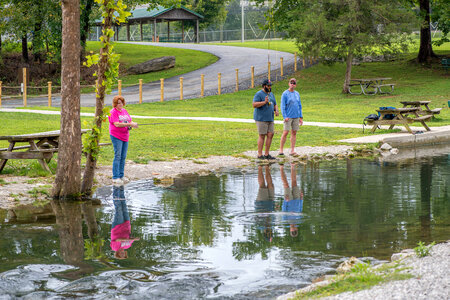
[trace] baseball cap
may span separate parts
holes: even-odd
[[[295,78],[291,78],[289,81],[289,83],[293,81],[293,82],[297,83],[296,79]]]
[[[271,86],[272,84],[272,83],[269,79],[265,79],[262,83],[262,86],[267,85],[267,86]]]

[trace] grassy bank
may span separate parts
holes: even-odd
[[[193,50],[152,46],[135,44],[115,43],[114,48],[116,52],[121,55],[120,62],[123,67],[128,68],[136,64],[144,62],[148,60],[164,56],[175,56],[176,60],[176,64],[174,68],[166,70],[137,75],[122,75],[118,78],[123,81],[123,84],[138,84],[140,78],[144,83],[149,82],[156,81],[162,78],[168,78],[190,72],[207,66],[217,61],[217,57],[209,53]],[[99,42],[87,42],[87,51],[98,51],[100,44]],[[195,60],[191,59],[195,56]]]

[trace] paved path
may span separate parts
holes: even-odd
[[[149,116],[131,115],[133,119],[161,119],[184,120],[206,121],[225,122],[254,123],[254,119],[228,118],[204,117],[181,117],[159,116]],[[405,130],[403,126],[396,126],[395,129],[401,129],[403,132],[373,135],[341,140],[339,142],[359,144],[376,143],[386,138],[395,137],[397,138],[405,136],[411,136],[411,134]],[[305,121],[304,126],[330,127],[335,128],[346,128],[363,129],[362,124],[341,123],[319,122],[310,122]],[[60,115],[59,111],[34,110],[2,108],[0,112],[10,112],[29,113],[53,115]],[[427,132],[425,130],[424,135],[438,132],[450,132],[450,125],[430,128],[433,131]],[[95,113],[81,113],[81,116],[89,117],[93,117]],[[414,131],[424,131],[423,127],[409,127]],[[276,120],[274,124],[283,124],[282,120]],[[380,126],[384,129],[388,129],[389,126]],[[370,130],[370,127],[366,126],[366,130]],[[146,122],[137,122],[141,124]]]
[[[165,79],[165,84],[164,97],[165,101],[174,100],[178,100],[180,96],[179,81],[180,76],[184,78],[184,86],[183,93],[185,99],[199,97],[200,91],[201,74],[205,74],[205,95],[213,94],[217,93],[217,83],[218,72],[222,73],[222,78],[221,83],[223,91],[233,91],[235,86],[235,78],[236,74],[235,69],[239,68],[239,82],[251,79],[251,66],[254,66],[255,77],[267,74],[267,63],[269,59],[271,63],[271,77],[275,79],[275,70],[280,68],[280,57],[283,57],[283,65],[285,66],[294,64],[294,54],[272,50],[230,46],[207,45],[197,44],[156,43],[146,42],[126,42],[134,44],[187,49],[203,51],[210,53],[218,57],[218,61],[204,68],[171,78]],[[151,102],[160,101],[160,81],[146,84],[143,87],[143,102]],[[122,89],[122,94],[126,99],[128,103],[139,103],[139,93],[138,86],[127,87]],[[95,94],[81,94],[81,106],[95,106]],[[29,106],[38,106],[47,105],[47,97],[29,98],[27,102]],[[3,101],[2,107],[22,107],[22,99],[11,100]],[[113,98],[117,93],[117,89],[105,98],[105,103],[110,104]],[[60,96],[55,96],[52,101],[52,105],[60,107],[61,102]],[[195,61],[195,55],[191,58]],[[261,82],[255,82],[256,86]]]

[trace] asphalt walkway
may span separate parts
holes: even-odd
[[[204,85],[205,95],[217,94],[218,87],[218,73],[221,73],[221,81],[222,93],[231,92],[235,90],[236,76],[235,68],[239,68],[239,80],[240,84],[251,79],[251,67],[254,67],[255,77],[267,76],[268,64],[269,60],[271,63],[271,78],[276,80],[277,74],[276,70],[280,68],[280,58],[283,57],[283,66],[293,65],[294,61],[294,55],[290,53],[273,50],[242,47],[215,45],[163,43],[141,42],[126,42],[134,44],[187,49],[196,50],[210,53],[218,57],[218,61],[206,67],[181,75],[165,79],[164,96],[164,101],[176,100],[180,100],[180,87],[179,78],[184,77],[183,99],[199,97],[200,93],[201,74],[205,74],[204,81]],[[160,101],[160,81],[143,84],[143,102],[153,102]],[[128,104],[139,102],[139,88],[137,84],[136,86],[124,87],[122,93]],[[95,94],[81,94],[81,106],[85,107],[90,106],[95,106]],[[30,106],[40,106],[47,105],[48,97],[39,97],[37,98],[28,98],[27,103]],[[22,106],[22,99],[9,99],[3,102],[1,106],[10,108]],[[55,95],[52,99],[52,105],[58,107],[61,105],[61,97]],[[118,94],[116,89],[111,94],[106,96],[105,103],[111,103],[114,96]],[[261,78],[254,82],[256,86],[260,85]],[[195,60],[195,56],[191,58]]]
[[[254,119],[228,118],[204,117],[181,117],[159,116],[149,116],[131,115],[133,119],[139,119],[143,120],[148,119],[160,119],[183,120],[207,121],[222,122],[254,123]],[[394,138],[409,137],[412,135],[406,131],[403,126],[396,126],[395,129],[401,129],[401,132],[384,134],[371,135],[348,139],[338,141],[341,142],[358,144],[375,143],[387,138]],[[351,128],[364,130],[362,124],[341,123],[319,122],[311,122],[305,121],[304,126],[330,127],[335,128]],[[21,109],[1,108],[0,112],[7,112],[30,113],[50,115],[60,115],[60,111],[33,110]],[[450,135],[450,125],[431,128],[431,131],[420,133],[423,135],[429,135],[442,132],[446,132]],[[409,127],[414,131],[422,132],[425,128],[421,127],[413,127]],[[95,113],[81,113],[81,116],[88,117],[93,117]],[[283,124],[283,120],[276,120],[274,124]],[[366,126],[365,130],[370,130],[370,126]],[[380,126],[384,129],[386,129],[390,126]],[[139,124],[144,122],[138,122]]]

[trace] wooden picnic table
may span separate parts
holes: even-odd
[[[4,136],[0,136],[0,141],[5,140],[9,142],[9,147],[0,149],[0,174],[9,159],[37,159],[45,171],[51,172],[48,164],[52,158],[54,153],[58,151],[59,143],[60,129],[55,131],[51,131],[29,134]],[[29,145],[16,146],[16,143],[26,143]],[[80,133],[83,134],[89,130],[83,128]],[[25,151],[15,151],[18,150],[23,150],[28,149]]]
[[[384,94],[391,93],[395,90],[394,89],[395,84],[391,84],[391,83],[386,84],[382,83],[385,81],[393,78],[389,78],[385,77],[387,78],[377,78],[355,79],[351,79],[351,81],[355,83],[349,83],[349,93],[352,94],[358,95],[362,94],[367,95]],[[359,86],[361,91],[357,92],[351,91],[352,86]],[[388,92],[382,91],[382,87],[388,87],[388,86],[392,89]]]
[[[369,125],[373,125],[372,132],[373,134],[379,125],[390,125],[389,129],[392,129],[396,125],[402,125],[406,128],[409,133],[413,133],[411,129],[408,124],[415,122],[420,122],[427,131],[432,131],[425,122],[431,118],[431,115],[421,116],[418,114],[419,108],[416,107],[412,108],[401,108],[389,109],[377,110],[380,116],[378,120],[369,120],[368,123]],[[387,119],[385,115],[394,115],[394,119]],[[413,115],[413,117],[408,117],[408,115]]]
[[[434,116],[435,114],[439,114],[442,109],[443,108],[439,108],[431,109],[427,105],[431,103],[431,101],[402,101],[399,103],[403,104],[403,107],[415,107],[419,108],[418,114],[421,115],[430,115]]]

